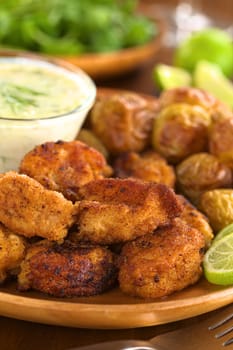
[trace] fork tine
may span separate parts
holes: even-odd
[[[223,319],[212,325],[207,328],[211,331],[212,331],[218,328],[219,327],[223,326],[225,324],[229,321],[233,319],[233,314],[231,314],[229,315]],[[231,326],[221,331],[214,335],[215,338],[218,339],[228,334],[233,331],[233,326]],[[223,346],[227,346],[231,344],[233,344],[233,337],[227,340],[222,343]]]
[[[215,336],[217,339],[229,333],[233,330],[233,326],[231,327],[230,327],[226,329],[221,332],[216,334]]]
[[[233,343],[233,338],[231,338],[229,339],[223,343],[223,346],[225,346],[229,345]]]
[[[226,317],[218,322],[208,327],[209,330],[213,330],[223,325],[229,321],[229,320],[233,319],[233,314],[230,314],[230,315]]]

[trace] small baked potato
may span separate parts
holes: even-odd
[[[227,118],[231,116],[232,112],[227,106],[206,91],[199,89],[191,87],[177,87],[179,88],[169,89],[164,91],[159,98],[160,108],[163,108],[175,103],[185,103],[191,105],[196,105],[201,107],[205,109],[209,113],[212,120],[216,120],[223,119]]]
[[[217,232],[229,224],[233,223],[233,189],[214,189],[216,190],[207,191],[201,195],[199,208],[205,213],[209,220],[211,227]]]
[[[103,154],[103,155],[106,159],[109,157],[109,153],[106,148],[102,143],[100,139],[90,130],[84,128],[82,129],[81,129],[76,138],[78,140],[97,150],[98,151]]]
[[[163,108],[175,103],[185,103],[191,105],[198,105],[202,107],[207,110],[209,110],[215,106],[216,102],[216,98],[210,94],[203,90],[195,88],[189,87],[180,87],[172,89],[164,90],[160,96],[159,100],[161,108]]]
[[[219,188],[226,188],[231,187],[232,183],[232,174],[231,170],[228,166],[224,164],[216,157],[208,153],[198,153],[188,157],[179,164],[176,168],[177,182],[177,186],[179,190],[191,200],[193,204],[198,204],[200,196],[203,192],[214,189]]]
[[[211,121],[210,115],[202,107],[183,103],[175,103],[177,104],[172,104],[162,109],[154,121],[153,125],[152,140],[152,144],[155,150],[165,157],[170,162],[175,164],[181,161],[188,156],[194,153],[205,151],[207,149],[208,139],[208,131]]]
[[[156,98],[150,101],[135,93],[124,92],[122,93],[114,94],[107,99],[101,99],[96,102],[90,114],[92,129],[93,131],[112,155],[122,153],[122,152],[133,151],[139,152],[145,149],[150,142],[153,119],[155,118],[158,106]]]
[[[227,119],[218,120],[211,125],[209,136],[209,152],[217,156],[222,160],[225,162],[229,163],[230,166],[233,167],[233,141],[232,143],[233,137],[233,114],[232,117]]]

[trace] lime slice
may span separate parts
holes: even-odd
[[[190,74],[185,70],[181,68],[171,66],[163,64],[159,64],[154,67],[153,72],[153,78],[156,85],[161,89],[168,89],[178,87],[186,86],[190,86],[191,84],[192,79],[191,74]]]
[[[212,244],[221,239],[227,235],[233,233],[233,223],[228,225],[218,232],[214,239]]]
[[[202,61],[197,64],[193,77],[194,85],[199,88],[203,89],[209,92],[226,104],[233,108],[233,86],[232,82],[225,77],[222,72],[216,64],[210,63],[206,61]]]
[[[233,284],[233,233],[231,233],[218,240],[209,248],[204,257],[203,264],[204,272],[206,279],[210,282],[214,284],[223,285],[229,285]]]

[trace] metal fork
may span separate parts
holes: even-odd
[[[216,323],[208,327],[208,328],[210,331],[214,331],[220,327],[224,325],[228,322],[233,319],[233,314],[229,314],[229,315]],[[231,326],[227,328],[218,332],[219,333],[214,334],[215,338],[217,339],[221,338],[226,335],[233,331],[233,326]],[[230,338],[222,343],[223,346],[227,346],[233,343],[233,337]]]

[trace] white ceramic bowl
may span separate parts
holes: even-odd
[[[89,76],[85,72],[78,68],[74,67],[59,60],[53,61],[52,62],[35,57],[19,56],[14,56],[0,56],[0,84],[1,82],[1,65],[5,62],[16,63],[22,65],[22,69],[27,65],[32,65],[40,68],[45,68],[56,74],[61,74],[68,79],[71,79],[74,83],[74,90],[76,87],[81,93],[81,99],[77,107],[65,113],[41,118],[39,113],[35,118],[17,116],[17,118],[10,117],[5,117],[3,112],[1,116],[1,104],[0,107],[0,172],[2,173],[11,170],[17,170],[20,161],[26,153],[34,148],[34,146],[48,141],[56,141],[60,140],[69,141],[74,140],[83,123],[88,112],[94,103],[96,95],[96,86]]]

